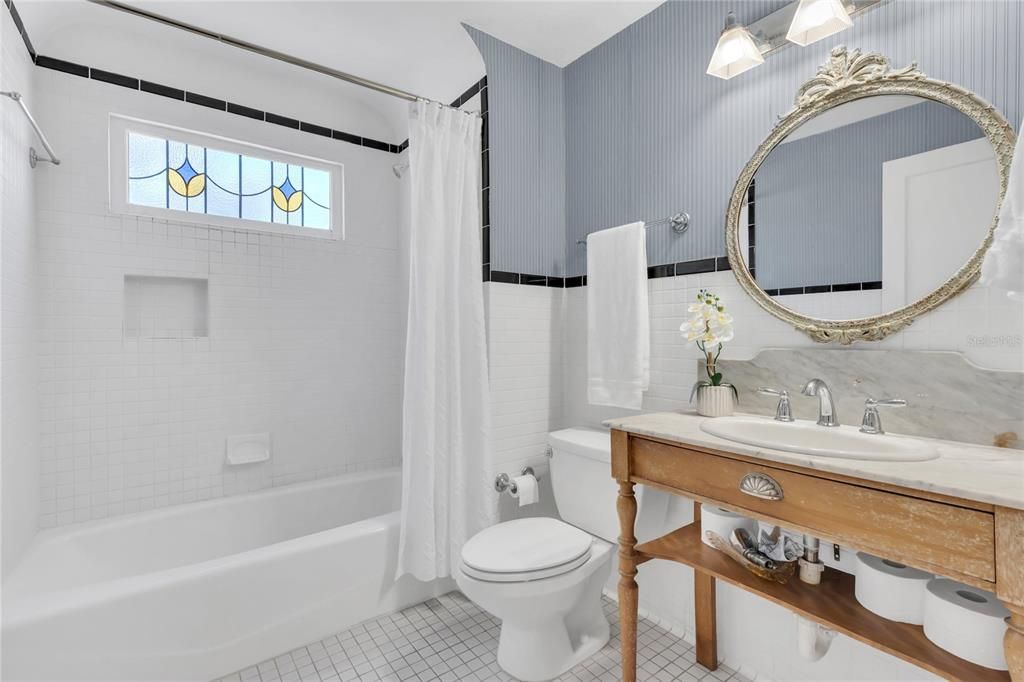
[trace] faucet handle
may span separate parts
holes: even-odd
[[[775,420],[785,422],[794,422],[792,414],[790,401],[788,391],[774,388],[760,387],[756,391],[761,394],[778,396],[779,400],[776,410]]]
[[[904,399],[897,398],[875,399],[871,397],[868,397],[865,402],[865,407],[874,406],[881,406],[902,407],[907,406],[908,402]]]
[[[908,404],[906,400],[898,398],[875,399],[869,396],[865,401],[865,409],[860,430],[863,433],[881,435],[885,433],[883,429],[880,416],[877,407],[903,407]]]

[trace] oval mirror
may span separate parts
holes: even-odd
[[[883,57],[836,49],[819,74],[801,89],[795,109],[782,120],[745,168],[731,200],[727,228],[730,261],[740,283],[764,308],[820,341],[880,340],[966,288],[977,275],[1004,191],[1015,136],[1003,117],[976,96],[953,85],[925,79],[914,67],[893,72]]]

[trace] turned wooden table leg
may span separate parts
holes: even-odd
[[[1008,628],[1004,637],[1004,644],[1005,656],[1011,677],[1014,682],[1024,682],[1024,607],[1011,604],[1004,604],[1012,612],[1008,622]]]
[[[635,580],[637,572],[637,563],[635,550],[636,540],[634,533],[634,527],[637,511],[637,505],[634,493],[634,483],[627,481],[619,481],[619,492],[617,507],[620,523],[619,552],[619,569],[620,577],[618,587],[622,668],[622,681],[627,682],[636,682],[637,650],[638,586]]]
[[[996,593],[1011,614],[1007,622],[1008,628],[1004,637],[1004,646],[1005,656],[1011,678],[1015,682],[1024,682],[1024,511],[999,507],[995,508]]]

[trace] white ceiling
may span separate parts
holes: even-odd
[[[450,101],[483,75],[484,69],[479,53],[462,27],[464,22],[560,67],[566,65],[654,9],[660,2],[625,0],[597,2],[592,0],[435,2],[431,1],[268,1],[250,0],[132,1],[147,10],[396,87],[436,100]],[[83,49],[90,41],[70,39],[96,29],[108,35],[111,24],[120,24],[137,36],[156,31],[176,33],[175,29],[156,25],[144,26],[150,22],[81,1],[19,0],[17,4],[39,54],[89,63]],[[182,33],[182,40],[204,40]]]

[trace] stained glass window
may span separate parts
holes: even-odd
[[[329,170],[251,156],[186,142],[129,131],[127,141],[128,203],[140,206],[319,230],[332,230],[331,212],[332,178]]]

